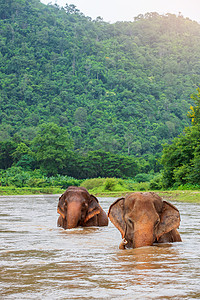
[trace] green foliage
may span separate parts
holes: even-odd
[[[13,158],[17,161],[19,161],[24,155],[28,155],[29,153],[31,156],[31,152],[29,148],[25,143],[21,142],[17,145],[17,146],[15,150],[12,154]]]
[[[0,0],[0,169],[18,168],[18,173],[9,175],[13,183],[21,186],[30,180],[30,185],[45,186],[47,182],[45,178],[54,177],[59,173],[61,177],[51,184],[59,182],[61,186],[66,187],[71,177],[79,179],[99,177],[110,178],[134,178],[138,181],[151,180],[150,174],[159,173],[162,167],[158,161],[162,151],[162,144],[169,145],[164,147],[162,159],[163,171],[163,186],[168,187],[177,184],[199,184],[199,108],[200,90],[189,99],[189,95],[197,88],[200,81],[200,24],[173,14],[162,15],[150,13],[136,17],[134,22],[118,22],[114,24],[105,23],[100,17],[95,21],[83,15],[72,3],[61,8],[57,5],[44,5],[38,0],[16,0],[10,1]],[[189,123],[186,115],[191,105],[192,128],[187,130],[178,139],[177,137]],[[107,189],[121,188],[121,182],[115,184],[108,180]],[[28,178],[32,171],[40,169],[43,176]]]
[[[26,183],[29,179],[30,178],[30,174],[22,170],[22,168],[18,167],[13,167],[8,169],[4,172],[2,172],[0,180],[1,182],[0,184],[3,186],[11,186],[20,187],[20,188],[26,185]]]
[[[92,193],[97,194],[113,192],[113,193],[120,192],[141,191],[147,191],[149,188],[149,183],[145,182],[146,183],[137,183],[132,179],[128,179],[124,180],[116,178],[94,178],[92,179],[88,179],[82,182],[81,185],[86,188]]]
[[[114,187],[116,184],[116,180],[113,178],[107,178],[104,184],[105,188],[105,190],[112,191]]]
[[[190,183],[193,184],[199,184],[199,171],[200,173],[199,164],[199,152],[200,146],[199,148],[200,134],[200,126],[197,125],[190,128],[186,128],[183,135],[182,133],[179,138],[175,138],[171,145],[164,145],[163,154],[161,161],[164,167],[163,172],[163,183],[164,187],[172,187],[175,183],[179,185],[180,184]]]
[[[36,136],[33,140],[32,143],[34,151],[36,154],[36,158],[40,165],[42,170],[47,172],[48,175],[56,175],[58,172],[58,170],[62,170],[65,164],[65,160],[69,155],[72,148],[72,142],[68,134],[66,129],[59,126],[53,123],[47,123],[41,125],[39,130]]]
[[[195,185],[188,183],[187,184],[181,185],[178,186],[178,190],[183,190],[181,191],[188,190],[200,190],[200,185]]]
[[[89,190],[97,192],[101,192],[106,191],[104,192],[115,191],[121,191],[128,190],[127,187],[126,180],[124,180],[117,178],[91,178],[93,179],[88,179],[84,181],[83,181],[81,185]]]
[[[17,144],[13,141],[12,140],[8,141],[7,140],[5,141],[0,141],[0,168],[2,169],[6,169],[12,166],[13,162],[14,164],[13,154],[17,146]]]
[[[57,176],[48,178],[48,183],[52,186],[58,186],[62,188],[62,189],[66,189],[70,186],[80,186],[80,185],[82,182],[82,180],[79,180],[69,176],[62,176],[58,174]]]
[[[192,125],[195,125],[200,124],[200,88],[198,88],[197,91],[197,93],[193,93],[191,96],[191,99],[194,101],[195,105],[196,106],[191,106],[190,108],[191,110],[188,114],[189,118],[190,117],[192,121]]]
[[[194,185],[200,185],[200,176],[199,178],[200,170],[200,120],[199,116],[200,96],[200,89],[197,90],[197,95],[192,95],[193,99],[196,99],[196,105],[192,110],[194,113],[192,121],[192,127],[187,127],[182,135],[179,136],[179,138],[175,138],[171,145],[164,145],[163,153],[161,161],[164,167],[163,172],[163,183],[164,187],[175,187],[189,184]]]
[[[152,190],[161,190],[163,187],[163,181],[162,174],[157,174],[159,175],[155,175],[153,179],[150,180],[149,188]]]
[[[0,195],[26,195],[43,194],[60,194],[64,191],[58,187],[24,187],[20,188],[12,186],[8,186],[4,187],[5,186],[0,186]]]
[[[190,105],[188,98],[200,81],[199,69],[200,53],[199,24],[171,14],[161,15],[154,13],[150,13],[136,17],[134,22],[119,22],[112,24],[104,22],[100,19],[94,21],[83,15],[73,4],[61,8],[57,5],[45,5],[36,0],[27,1],[21,0],[6,1],[0,0],[0,101],[1,105],[0,114],[0,140],[9,140],[16,132],[24,139],[33,140],[40,124],[52,122],[66,129],[74,141],[74,149],[82,154],[92,151],[100,150],[115,154],[130,155],[140,157],[151,154],[155,156],[163,150],[161,144],[170,141],[179,134],[188,123],[186,115]],[[55,171],[48,169],[49,174]]]
[[[136,182],[140,182],[138,183],[142,182],[146,182],[151,180],[153,176],[150,174],[142,173],[138,173],[135,177]]]
[[[31,143],[30,141],[23,142],[15,136],[15,142],[1,142],[3,147],[0,150],[0,166],[3,170],[6,161],[6,167],[16,166],[17,167],[22,167],[24,171],[37,170],[39,167],[43,173],[49,176],[54,176],[58,173],[63,176],[67,175],[67,176],[79,179],[99,177],[112,177],[114,176],[120,178],[134,177],[139,171],[145,170],[149,171],[149,168],[154,169],[153,164],[150,168],[150,164],[147,161],[138,159],[132,156],[120,155],[114,154],[100,150],[98,151],[90,151],[84,155],[76,152],[72,152],[72,146],[71,139],[65,131],[63,127],[59,127],[54,124],[48,123],[42,126]]]
[[[104,184],[105,179],[103,178],[90,178],[92,179],[87,179],[82,182],[81,186],[82,186],[89,190],[93,190],[93,189],[98,187]]]
[[[1,170],[0,173],[0,186],[21,187],[19,188],[26,187],[36,188],[47,187],[54,187],[56,186],[65,189],[69,186],[72,185],[78,186],[81,184],[81,180],[78,180],[74,178],[67,176],[62,176],[60,175],[48,177],[43,174],[39,169],[32,171],[26,171],[24,170],[20,167],[12,167],[5,170]]]
[[[120,155],[114,154],[100,150],[98,151],[89,151],[86,155],[82,155],[75,153],[73,153],[66,162],[66,168],[62,169],[64,173],[76,178],[82,179],[86,178],[111,177],[116,176],[114,177],[122,178],[133,177],[137,174],[140,169],[139,162],[135,157],[131,156]]]

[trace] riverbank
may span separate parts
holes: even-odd
[[[158,191],[157,193],[163,198],[167,200],[177,201],[184,202],[196,203],[200,203],[200,191],[198,190],[183,190],[185,191],[179,190],[176,190],[172,191]]]
[[[29,195],[46,194],[59,194],[63,193],[64,190],[58,187],[36,187],[38,188],[26,187],[20,188],[14,187],[10,187],[11,186],[7,187],[0,187],[0,196],[9,195]]]
[[[0,187],[0,196],[9,195],[26,195],[47,194],[62,194],[65,190],[58,187],[49,187],[37,188],[25,187],[21,188],[11,187]],[[154,191],[158,194],[164,199],[171,201],[176,201],[194,203],[200,203],[200,190],[170,190],[168,191]],[[134,192],[132,191],[118,191],[112,192],[107,191],[107,192],[94,193],[98,197],[114,197],[116,198],[124,196],[128,193]]]
[[[200,203],[200,191],[198,190],[183,190],[185,191],[179,190],[172,190],[168,191],[153,191],[156,193],[161,197],[166,200],[173,201],[185,202],[192,203]],[[96,196],[101,197],[120,197],[124,196],[128,193],[131,193],[131,191],[127,191],[125,192],[116,192],[102,193],[96,194]]]

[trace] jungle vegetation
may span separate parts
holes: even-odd
[[[200,24],[181,15],[149,13],[135,17],[133,22],[118,22],[111,24],[103,21],[99,16],[95,21],[84,15],[73,5],[62,7],[55,5],[44,5],[38,0],[0,0],[0,155],[1,185],[12,185],[36,184],[41,180],[52,184],[51,180],[64,180],[78,185],[81,179],[99,177],[133,178],[139,181],[149,181],[154,177],[151,187],[158,188],[189,184],[194,185],[200,184],[197,174],[200,169],[199,132],[199,91],[195,94],[200,82]],[[195,113],[195,117],[188,118],[188,110]]]

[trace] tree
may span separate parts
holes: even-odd
[[[133,134],[129,132],[127,132],[126,134],[125,132],[124,138],[127,143],[127,147],[128,155],[130,155],[130,149],[133,142],[134,138]]]
[[[14,160],[14,165],[18,167],[20,166],[21,167],[25,170],[27,170],[34,169],[36,165],[36,161],[33,153],[29,147],[23,142],[19,142],[15,150],[12,154],[12,156]]]
[[[165,144],[163,150],[163,154],[161,159],[161,163],[164,167],[163,172],[163,183],[164,187],[170,187],[174,185],[178,185],[190,183],[191,184],[200,184],[200,176],[199,178],[200,170],[200,161],[199,163],[200,155],[200,88],[197,89],[197,94],[192,94],[191,98],[195,101],[196,106],[191,107],[191,112],[189,112],[189,116],[192,120],[192,127],[186,127],[183,134],[180,135],[179,138],[174,138],[172,145]]]
[[[185,129],[184,133],[179,136],[179,138],[174,138],[172,145],[165,144],[163,150],[163,154],[161,159],[161,163],[163,166],[163,183],[164,187],[171,187],[175,184],[179,185],[182,184],[189,183],[194,184],[193,177],[194,179],[194,172],[199,175],[200,169],[198,169],[199,165],[197,162],[197,158],[199,157],[200,149],[200,125],[195,126],[189,127]],[[195,168],[192,167],[195,165]],[[199,182],[200,185],[200,179]]]
[[[191,96],[191,99],[194,101],[195,105],[196,106],[192,106],[190,107],[191,111],[188,114],[188,115],[191,119],[192,123],[192,125],[195,125],[200,124],[200,88],[198,88],[197,91],[197,93],[193,93]]]
[[[65,161],[70,154],[70,152],[73,148],[73,143],[66,129],[57,125],[53,123],[43,123],[40,127],[38,132],[36,136],[33,140],[32,145],[33,151],[35,152],[36,158],[40,165],[41,169],[45,171],[49,175],[53,175],[57,174],[61,170],[62,170],[65,165]]]
[[[12,166],[13,162],[14,162],[13,157],[13,155],[12,155],[16,148],[17,144],[13,141],[9,140],[10,141],[0,141],[0,169],[6,169]]]
[[[31,151],[30,149],[24,142],[20,142],[15,150],[12,154],[13,158],[14,158],[15,162],[19,161],[22,157],[23,156],[28,154],[31,155]]]
[[[67,128],[70,135],[74,138],[75,144],[74,148],[77,152],[85,154],[89,151],[97,149],[125,155],[129,154],[144,158],[147,154],[155,155],[161,152],[163,143],[169,142],[182,131],[188,122],[186,115],[191,99],[187,99],[197,86],[200,81],[200,41],[199,37],[200,25],[196,22],[173,15],[160,15],[156,13],[149,13],[136,17],[136,22],[118,22],[114,24],[110,24],[97,17],[96,21],[84,16],[73,4],[60,9],[58,5],[44,5],[38,0],[0,0],[0,141],[11,139],[16,132],[22,137],[22,142],[27,138],[30,142],[34,137],[38,124],[53,122]],[[17,163],[24,166],[31,163],[26,153]],[[134,136],[134,141],[127,133],[131,132]]]

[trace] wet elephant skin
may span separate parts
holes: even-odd
[[[58,203],[57,211],[60,215],[58,219],[57,225],[65,229],[69,229],[74,228],[80,226],[84,227],[95,226],[108,226],[108,220],[107,216],[105,212],[101,207],[98,200],[94,195],[90,195],[85,188],[81,187],[70,186],[61,196]]]
[[[167,201],[163,201],[157,194],[150,192],[143,193],[135,192],[118,199],[110,206],[108,214],[111,221],[118,229],[121,233],[123,239],[119,249],[132,248],[137,248],[145,246],[150,246],[154,243],[179,242],[181,238],[177,230],[180,224],[180,215],[178,209]]]

